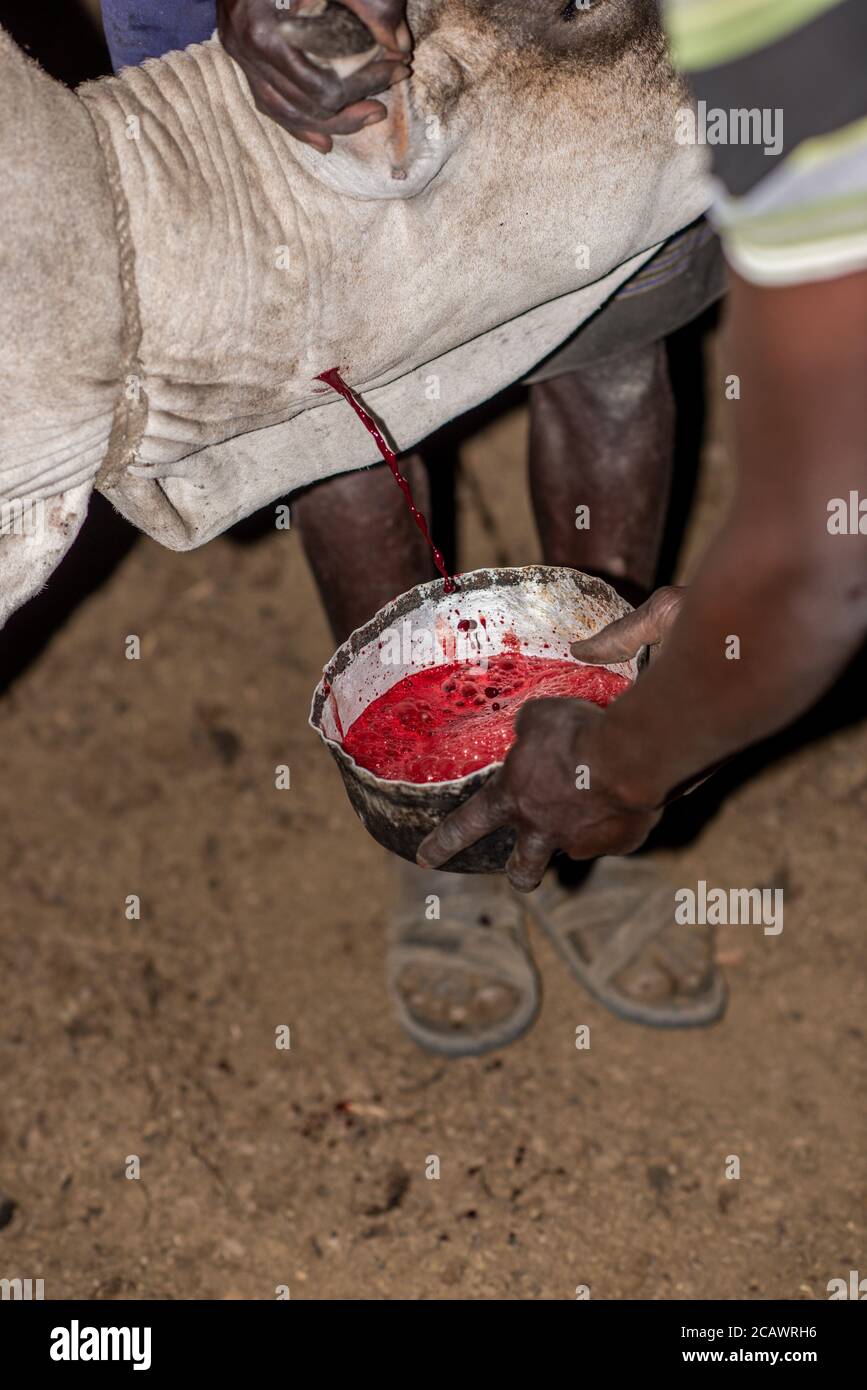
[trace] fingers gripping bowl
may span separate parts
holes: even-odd
[[[373,837],[383,846],[413,863],[422,840],[448,815],[483,786],[502,763],[495,763],[455,780],[424,783],[388,780],[358,765],[343,746],[343,737],[362,711],[401,680],[422,668],[463,660],[482,662],[510,648],[530,657],[569,659],[570,643],[592,634],[631,611],[630,606],[604,581],[567,568],[531,567],[479,570],[460,576],[457,592],[446,595],[441,579],[420,585],[391,602],[346,640],[325,668],[313,698],[310,723],[336,760],[353,808]],[[503,828],[456,856],[443,867],[455,872],[487,873],[503,871],[514,844],[514,832]],[[634,659],[609,668],[632,682],[638,670]]]

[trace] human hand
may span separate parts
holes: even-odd
[[[417,862],[426,867],[440,867],[462,850],[501,827],[510,825],[517,833],[516,844],[505,870],[514,888],[528,892],[538,886],[553,853],[559,849],[578,860],[627,853],[639,847],[661,814],[655,808],[635,808],[621,801],[613,786],[606,786],[605,770],[593,756],[596,730],[605,717],[604,711],[585,701],[555,698],[528,702],[519,711],[516,721],[516,740],[500,770],[478,792],[442,822],[420,847]]]
[[[378,41],[383,51],[354,72],[342,79],[332,67],[318,65],[301,49],[288,41],[283,25],[289,18],[305,18],[305,0],[297,0],[290,10],[279,10],[273,0],[217,0],[218,30],[224,47],[244,71],[257,107],[296,138],[327,154],[332,148],[334,134],[349,134],[386,119],[386,106],[369,98],[409,76],[408,62],[412,41],[405,20],[405,0],[344,0],[344,10],[351,10],[371,30],[371,47]]]
[[[516,740],[501,769],[476,794],[443,821],[419,848],[418,863],[436,868],[493,831],[508,825],[517,831],[516,846],[505,869],[512,884],[518,891],[530,891],[539,885],[552,854],[560,849],[576,860],[631,852],[641,845],[662,814],[658,807],[631,804],[618,790],[619,782],[598,742],[606,713],[594,705],[580,700],[548,699],[527,702],[516,718]],[[589,663],[611,664],[632,659],[644,646],[658,647],[671,629],[687,591],[668,588],[656,591],[645,604],[592,637],[572,644],[572,654]]]
[[[586,663],[607,665],[629,661],[647,647],[651,653],[659,651],[673,627],[687,594],[687,588],[668,586],[654,591],[646,601],[633,611],[609,624],[593,636],[572,643],[570,650],[573,656]]]

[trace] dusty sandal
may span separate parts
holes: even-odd
[[[534,1021],[540,1005],[540,982],[526,936],[522,908],[501,877],[453,874],[422,870],[401,862],[398,869],[398,897],[388,958],[389,989],[402,1027],[417,1044],[429,1051],[453,1057],[477,1055],[504,1046],[520,1037]],[[439,918],[427,919],[434,897],[439,903]]]
[[[621,1018],[657,1027],[707,1026],[723,1014],[727,996],[724,979],[714,964],[712,928],[676,925],[674,918],[674,891],[648,859],[609,858],[599,860],[581,889],[569,891],[552,875],[525,903],[528,911],[554,944],[580,983],[598,1000]]]

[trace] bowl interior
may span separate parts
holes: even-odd
[[[592,634],[631,609],[604,581],[564,568],[533,566],[514,569],[482,570],[459,576],[457,593],[446,594],[440,579],[417,587],[388,605],[343,644],[326,668],[314,696],[310,722],[324,740],[353,768],[357,766],[342,747],[343,736],[367,706],[406,676],[432,666],[467,660],[483,667],[493,655],[510,648],[526,655],[570,660],[569,643]],[[637,668],[635,660],[609,667],[633,681]]]

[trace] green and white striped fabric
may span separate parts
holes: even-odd
[[[692,71],[732,61],[770,45],[839,4],[841,0],[667,0],[669,33],[675,62],[682,69]]]
[[[709,140],[716,191],[712,219],[722,236],[728,259],[743,277],[763,284],[785,284],[834,277],[867,267],[867,0],[664,0],[674,61],[691,80],[704,132],[715,131]],[[776,134],[770,150],[767,139],[738,144],[744,131],[762,128]],[[749,111],[757,114],[754,126],[745,118]]]

